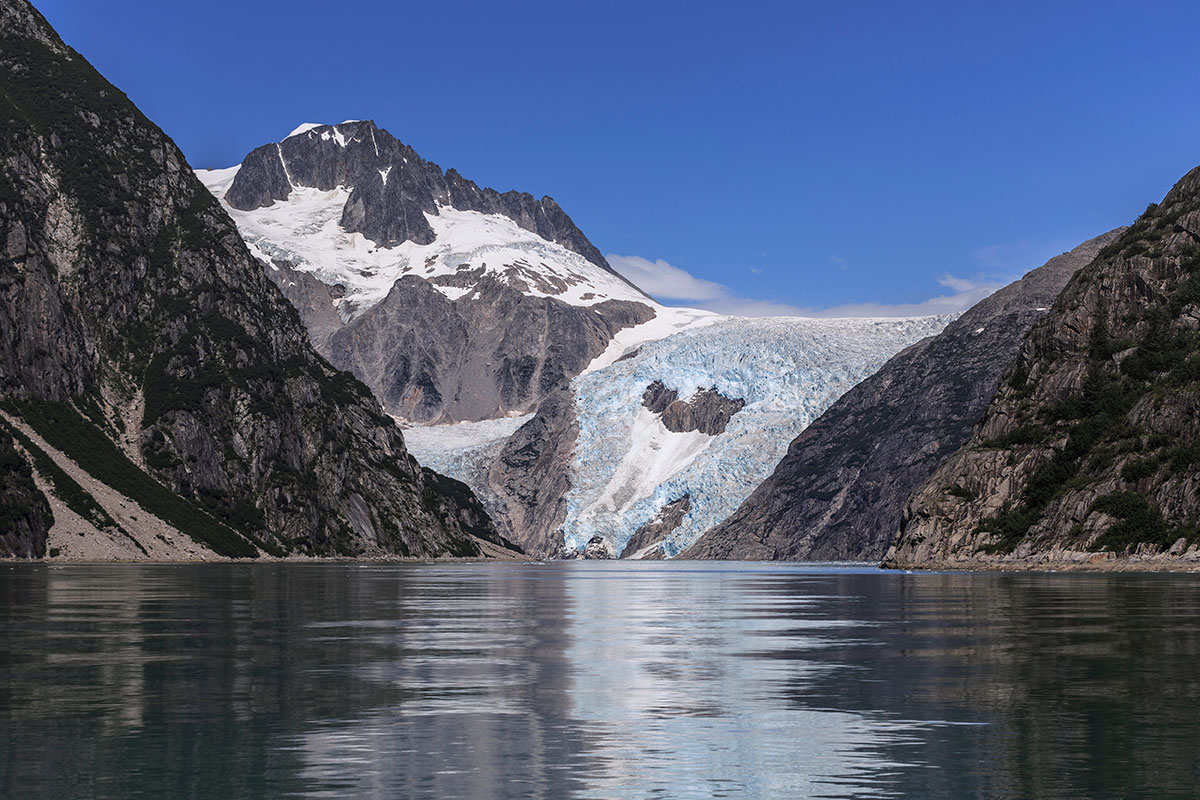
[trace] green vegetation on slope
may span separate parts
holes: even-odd
[[[45,556],[45,541],[43,536],[38,535],[42,530],[42,524],[47,529],[54,524],[53,515],[45,498],[36,485],[30,465],[16,449],[12,438],[3,435],[8,429],[0,424],[0,537],[27,530],[35,534],[26,551],[18,545],[7,551],[13,554],[23,554],[39,558]]]
[[[148,511],[219,554],[231,557],[252,558],[258,555],[256,547],[244,537],[160,484],[132,463],[118,447],[73,407],[67,404],[41,401],[8,401],[5,405],[10,412],[20,417],[50,444],[64,453],[96,479],[132,499]]]
[[[996,540],[982,550],[993,553],[1010,553],[1042,517],[1049,504],[1073,490],[1091,486],[1113,475],[1113,464],[1120,457],[1135,453],[1143,457],[1125,462],[1117,474],[1124,483],[1133,484],[1159,475],[1164,465],[1170,475],[1182,475],[1200,460],[1200,444],[1154,434],[1129,423],[1130,412],[1147,398],[1163,398],[1176,391],[1200,391],[1200,329],[1175,323],[1185,311],[1200,303],[1200,246],[1190,245],[1178,263],[1186,275],[1163,296],[1152,298],[1149,306],[1124,322],[1142,332],[1132,341],[1111,338],[1103,295],[1095,311],[1087,356],[1087,372],[1080,388],[1059,402],[1039,409],[1037,423],[1025,423],[1007,434],[981,443],[986,448],[1041,447],[1057,441],[1054,454],[1031,474],[1017,503],[1003,508],[995,518],[982,520],[977,530],[996,534]],[[1145,543],[1163,548],[1181,536],[1191,538],[1197,534],[1193,526],[1169,527],[1151,498],[1132,487],[1097,500],[1091,509],[1115,517],[1118,521],[1095,541],[1093,549],[1118,550]],[[1176,204],[1169,215],[1153,204],[1125,235],[1101,252],[1100,258],[1163,257],[1161,242],[1194,204]],[[1015,366],[1007,382],[1017,397],[1027,405],[1029,366],[1023,363]]]
[[[84,488],[72,478],[41,449],[22,433],[9,425],[5,420],[0,419],[0,428],[16,439],[31,457],[39,474],[50,483],[56,496],[65,503],[67,507],[99,529],[119,532],[127,538],[145,555],[149,555],[140,542],[114,520]]]

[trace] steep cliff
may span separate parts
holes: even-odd
[[[80,56],[65,45],[25,0],[0,0],[0,244],[0,401],[13,420],[25,424],[83,468],[220,554],[249,557],[258,553],[464,555],[478,553],[477,538],[496,538],[483,510],[464,485],[422,470],[406,453],[401,435],[361,383],[334,369],[313,351],[299,317],[251,256],[228,216],[195,176],[174,144]]]
[[[614,299],[581,309],[553,298],[528,295],[488,275],[477,281],[470,293],[451,300],[419,276],[404,276],[396,282],[384,300],[329,336],[328,351],[331,362],[363,379],[391,414],[418,423],[491,419],[531,411],[544,398],[565,386],[603,351],[617,330],[650,320],[654,313],[644,304]]]
[[[1045,312],[1071,277],[1120,233],[1115,231],[1088,241],[1053,259],[975,305],[936,336],[913,345],[891,359],[883,368],[848,392],[793,441],[771,476],[724,522],[705,534],[683,557],[723,559],[880,560],[898,530],[903,504],[912,491],[965,442],[994,394],[1004,372],[1016,356],[1024,336]]]
[[[991,566],[1149,560],[1197,560],[1200,492],[1200,168],[1188,174],[1070,282],[1046,318],[1028,335],[1020,354],[966,446],[940,466],[908,501],[899,537],[885,559],[889,566],[983,565]]]
[[[527,553],[541,557],[556,556],[563,548],[562,528],[567,516],[567,496],[572,484],[571,466],[579,430],[575,397],[566,387],[547,396],[539,406],[536,414],[510,437],[487,469],[486,482],[480,493],[495,510],[493,516],[506,537],[522,547]]]

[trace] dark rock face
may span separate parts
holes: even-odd
[[[905,509],[900,533],[884,565],[922,567],[941,565],[1027,565],[1148,559],[1154,561],[1200,561],[1200,384],[1200,171],[1197,167],[1073,278],[1045,319],[1027,336],[1019,355],[969,441],[914,492]]]
[[[644,551],[640,558],[650,560],[657,560],[665,558],[661,547],[656,547],[672,532],[677,528],[691,509],[691,496],[686,494],[680,498],[665,505],[653,519],[639,528],[627,543],[620,557],[627,558]]]
[[[342,185],[351,191],[340,222],[345,231],[358,232],[385,248],[407,241],[429,245],[435,236],[424,214],[437,215],[439,203],[461,210],[506,216],[525,229],[578,254],[620,278],[597,249],[556,202],[547,196],[537,201],[531,194],[513,191],[502,193],[475,185],[452,169],[444,172],[369,120],[318,127],[250,152],[224,198],[235,208],[249,211],[288,198],[293,185],[330,190]]]
[[[603,537],[598,535],[593,537],[589,540],[580,556],[581,558],[591,560],[607,560],[613,558],[607,543]]]
[[[678,400],[678,394],[675,390],[669,389],[660,381],[656,380],[648,386],[643,395],[643,406],[653,413],[661,415],[669,407]]]
[[[566,518],[566,495],[571,486],[569,468],[579,430],[572,393],[564,388],[549,395],[541,404],[535,416],[506,441],[500,454],[492,464],[488,475],[495,511],[493,515],[505,536],[531,555],[541,557],[557,555],[562,546],[562,526]]]
[[[452,301],[421,277],[405,276],[394,284],[386,299],[332,335],[328,343],[330,361],[364,380],[390,413],[417,422],[473,421],[529,411],[552,392],[563,387],[601,353],[617,330],[654,318],[650,307],[626,301],[608,301],[588,307],[575,307],[556,299],[527,295],[491,276],[480,278],[473,292]]]
[[[745,400],[726,398],[714,388],[700,390],[686,401],[679,400],[677,392],[666,388],[660,381],[655,381],[647,389],[643,396],[643,405],[653,413],[660,414],[664,425],[668,430],[678,433],[696,431],[715,436],[724,432],[732,416],[745,406]]]
[[[974,306],[940,334],[909,347],[845,395],[794,440],[775,471],[726,521],[704,535],[682,557],[752,559],[879,560],[899,529],[903,505],[910,493],[968,438],[1029,331],[1073,275],[1120,233],[1114,230],[1052,260]]]
[[[106,442],[113,452],[95,463],[117,475],[135,469],[116,448],[126,437],[136,441],[134,457],[155,479],[186,500],[187,514],[227,533],[231,553],[255,553],[250,541],[272,552],[433,555],[478,553],[473,536],[494,537],[481,505],[462,487],[421,469],[407,454],[400,434],[362,384],[335,370],[314,352],[299,318],[247,250],[230,219],[193,174],[175,145],[62,41],[25,0],[0,0],[0,136],[0,238],[6,258],[0,264],[0,401],[36,428],[47,420],[67,421],[85,440]],[[259,181],[264,198],[277,197],[283,189],[264,161]],[[139,436],[121,437],[124,420],[141,417]]]
[[[16,448],[7,426],[0,426],[0,558],[40,558],[45,556],[47,535],[54,520],[48,501],[35,484],[30,464]]]

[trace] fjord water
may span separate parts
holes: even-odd
[[[1200,778],[1200,581],[1189,575],[899,574],[868,569],[766,565],[578,562],[549,564],[0,565],[0,797],[112,797],[640,798],[645,797],[1191,797]]]

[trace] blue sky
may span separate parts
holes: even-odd
[[[834,308],[855,313],[926,311],[961,305],[1081,241],[1131,220],[1200,160],[1200,59],[1195,49],[1200,3],[894,3],[410,2],[219,0],[168,3],[127,0],[34,0],[57,30],[169,133],[196,167],[230,166],[256,145],[277,140],[301,122],[371,118],[427,157],[482,184],[554,196],[599,248],[655,294],[726,311],[757,313]]]

